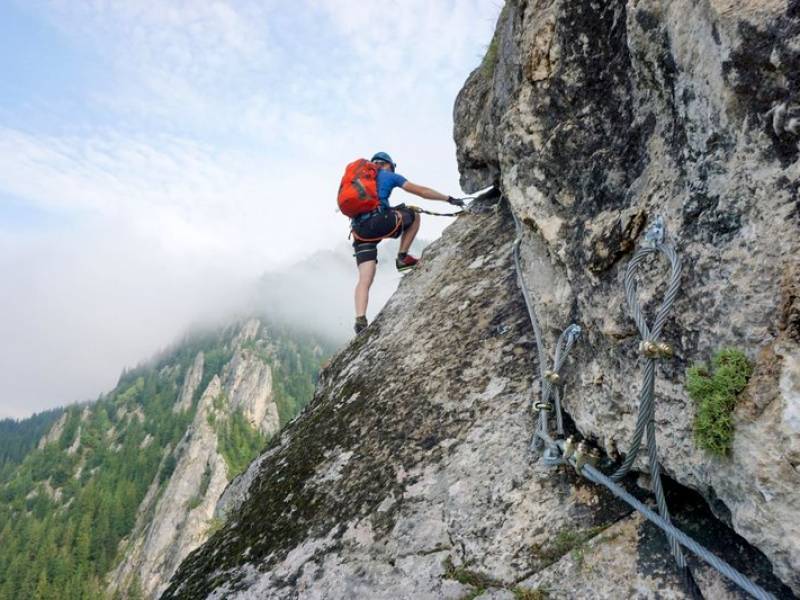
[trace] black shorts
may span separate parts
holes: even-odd
[[[353,226],[353,247],[357,264],[368,261],[377,261],[377,245],[382,239],[399,237],[414,221],[417,214],[402,204],[385,212],[377,213]],[[363,239],[368,241],[358,240],[356,236]]]

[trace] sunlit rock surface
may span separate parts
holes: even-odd
[[[634,581],[675,598],[686,597],[661,535],[632,518],[627,507],[568,471],[554,471],[540,465],[527,449],[533,422],[528,408],[533,375],[531,328],[515,281],[510,254],[514,228],[506,203],[482,202],[484,213],[459,219],[427,252],[418,270],[405,276],[396,294],[369,330],[338,355],[322,375],[314,401],[223,494],[217,513],[227,524],[181,565],[163,598],[462,598],[483,588],[500,597],[511,597],[515,588],[546,589],[570,598],[570,585],[555,588],[546,576],[564,558],[589,543],[604,547],[598,569],[621,547],[626,553],[619,575],[604,582],[604,589],[625,598]],[[754,576],[769,582],[769,568],[745,546],[737,560],[739,568],[762,567]],[[722,589],[728,597],[742,597],[712,572],[698,568],[698,578],[707,589]],[[592,549],[586,553],[587,570],[594,562]],[[625,530],[624,547],[616,530]],[[574,585],[594,585],[588,579]]]

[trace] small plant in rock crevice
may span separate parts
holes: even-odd
[[[573,552],[573,557],[577,562],[582,563],[583,556],[581,547],[588,541],[607,529],[609,525],[599,525],[599,526],[582,529],[565,528],[558,532],[552,540],[547,545],[535,545],[531,548],[535,557],[544,563],[544,567],[548,566],[554,563],[569,552]]]
[[[533,589],[529,588],[523,588],[518,586],[518,587],[513,588],[512,592],[514,595],[515,600],[547,600],[549,596],[545,590],[538,588]]]
[[[498,58],[498,42],[497,37],[494,37],[490,43],[481,64],[481,68],[484,75],[488,78],[492,77]]]
[[[545,590],[538,588],[525,588],[506,583],[479,572],[468,569],[464,566],[456,567],[448,556],[444,563],[445,572],[442,577],[450,579],[474,588],[458,600],[474,600],[491,588],[512,591],[515,600],[547,600],[548,595]]]
[[[503,583],[478,572],[470,570],[463,566],[456,567],[449,558],[444,562],[445,570],[444,578],[455,580],[460,583],[474,587],[482,591],[490,587],[505,587]]]
[[[225,520],[221,518],[217,517],[212,517],[207,523],[206,536],[210,537],[223,528],[225,524]]]
[[[687,371],[686,386],[689,395],[695,403],[694,436],[698,446],[719,457],[728,456],[733,442],[734,430],[733,413],[739,396],[745,388],[753,370],[752,364],[740,350],[728,348],[714,354],[710,366],[703,364],[695,364]]]

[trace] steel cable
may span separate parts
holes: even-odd
[[[670,539],[675,541],[690,551],[741,588],[759,600],[775,600],[775,596],[763,589],[729,564],[708,550],[675,526],[667,519],[657,514],[633,496],[609,477],[590,465],[582,466],[582,474],[595,483],[602,485],[609,489],[614,495],[627,503],[642,514],[646,518],[660,528]]]
[[[553,396],[555,406],[557,434],[563,435],[563,417],[561,411],[561,392],[557,383],[561,369],[568,355],[581,333],[580,327],[574,323],[563,331],[557,341],[552,370],[548,369],[549,356],[545,348],[543,335],[530,293],[524,279],[520,255],[520,247],[523,235],[522,224],[509,203],[509,210],[515,223],[516,237],[512,245],[512,252],[518,285],[522,293],[534,332],[540,377],[540,402],[534,404],[534,395],[532,391],[530,402],[532,409],[538,403],[538,414],[537,431],[546,436],[549,429],[550,396]],[[529,446],[532,451],[541,450],[544,446],[541,438],[534,433]]]

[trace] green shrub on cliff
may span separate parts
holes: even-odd
[[[732,414],[739,395],[744,389],[752,373],[753,367],[743,352],[735,349],[722,349],[713,356],[710,370],[706,364],[693,365],[687,372],[686,387],[696,406],[694,422],[694,432],[696,443],[701,447],[718,456],[725,456],[729,454],[733,439],[734,429]]]
[[[229,417],[219,425],[217,432],[219,441],[219,448],[228,468],[228,476],[232,478],[245,471],[252,460],[256,458],[267,442],[266,437],[261,434],[259,430],[250,424],[240,409],[231,413]]]
[[[497,37],[494,37],[488,47],[481,64],[481,68],[485,76],[488,78],[492,76],[497,62],[498,54],[498,44]]]

